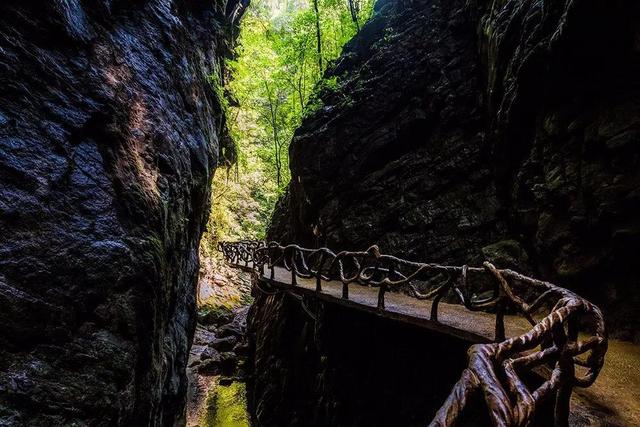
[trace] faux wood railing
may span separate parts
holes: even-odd
[[[497,426],[528,426],[544,402],[553,399],[555,426],[567,426],[573,387],[588,387],[595,381],[603,365],[607,346],[607,334],[602,314],[599,308],[567,289],[505,269],[499,269],[486,261],[482,267],[454,266],[414,262],[383,254],[374,246],[363,252],[334,252],[326,248],[309,249],[294,245],[283,246],[275,242],[240,241],[219,243],[219,248],[230,265],[251,269],[264,278],[273,281],[277,266],[290,272],[290,286],[295,288],[298,279],[316,279],[316,292],[321,293],[323,282],[342,282],[342,299],[349,299],[349,286],[378,287],[378,310],[385,310],[385,296],[389,291],[404,292],[418,299],[431,299],[430,320],[437,323],[439,302],[444,298],[456,298],[467,310],[485,312],[495,316],[495,342],[473,345],[469,351],[469,364],[431,423],[432,426],[453,426],[463,414],[473,397],[480,396],[486,404],[492,423]],[[529,322],[532,328],[521,336],[505,337],[505,313],[517,313]],[[546,379],[536,389],[530,389],[522,378],[537,368],[547,368]],[[418,288],[428,288],[422,293]]]

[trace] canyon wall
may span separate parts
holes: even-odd
[[[190,0],[58,0],[49,2],[6,0],[0,5],[0,425],[171,425],[182,420],[186,387],[185,364],[195,325],[195,289],[198,270],[198,244],[209,211],[210,179],[219,160],[233,156],[219,97],[222,58],[228,54],[235,22],[243,11],[237,2]]]
[[[275,240],[342,249],[362,249],[377,243],[383,251],[415,260],[477,265],[488,258],[500,266],[515,268],[573,289],[603,307],[613,334],[626,339],[640,340],[638,277],[634,270],[640,246],[640,6],[635,1],[617,0],[611,2],[508,0],[432,0],[398,1],[380,0],[373,20],[349,43],[326,77],[336,82],[322,89],[314,112],[308,115],[295,135],[290,148],[292,179],[287,196],[279,202],[268,237]]]
[[[640,341],[639,283],[635,268],[640,250],[640,4],[631,0],[605,2],[514,0],[378,0],[374,17],[351,42],[326,75],[328,79],[290,145],[291,184],[276,208],[268,239],[314,247],[327,246],[335,250],[361,249],[377,243],[383,252],[418,261],[478,265],[488,259],[501,267],[514,268],[575,290],[603,308],[613,336]],[[436,337],[412,335],[391,324],[326,307],[308,310],[299,302],[278,295],[258,297],[249,318],[255,347],[255,378],[249,389],[257,425],[425,425],[434,415],[433,405],[443,403],[437,392],[449,389],[448,367],[456,365],[465,345],[448,343],[441,347]],[[470,425],[483,425],[482,419],[472,416]],[[424,340],[431,340],[431,347],[423,354]],[[420,385],[421,381],[437,384],[435,389]]]

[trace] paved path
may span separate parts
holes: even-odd
[[[473,312],[468,310],[461,305],[440,302],[438,309],[438,321],[432,321],[430,317],[432,300],[420,300],[408,295],[389,292],[385,293],[385,310],[377,309],[379,288],[353,284],[349,284],[349,299],[342,298],[343,283],[335,281],[321,281],[322,293],[317,293],[316,288],[316,279],[306,279],[296,278],[297,283],[295,287],[291,285],[291,273],[284,268],[276,267],[274,271],[274,279],[270,280],[270,271],[266,268],[262,276],[263,280],[278,288],[294,292],[300,295],[306,295],[352,308],[424,327],[441,333],[445,333],[475,343],[493,342],[495,327],[495,315],[483,312]],[[506,315],[505,320],[506,336],[516,336],[528,331],[532,328],[525,319],[519,316]]]

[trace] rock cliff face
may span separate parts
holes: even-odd
[[[232,21],[242,13],[235,2],[192,0],[58,0],[49,2],[5,0],[0,9],[0,425],[171,425],[182,417],[186,389],[185,364],[195,325],[195,286],[198,268],[198,244],[209,207],[209,181],[221,155],[233,153],[226,136],[215,76],[221,73],[221,57],[228,52]]]
[[[292,180],[287,197],[278,205],[270,232],[271,239],[326,245],[335,249],[364,248],[377,242],[382,250],[418,260],[476,264],[487,258],[504,267],[514,267],[574,289],[603,307],[614,335],[640,340],[637,307],[640,302],[637,276],[633,271],[640,248],[640,8],[636,1],[620,0],[604,3],[586,1],[482,0],[416,0],[411,2],[380,0],[375,18],[352,40],[327,76],[336,80],[336,88],[321,91],[319,108],[304,120],[290,147]]]

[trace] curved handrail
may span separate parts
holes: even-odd
[[[452,426],[464,411],[470,395],[483,395],[494,425],[528,425],[541,403],[555,395],[555,425],[567,425],[570,399],[573,387],[588,387],[595,381],[603,365],[607,346],[607,333],[603,317],[599,308],[571,291],[541,280],[534,279],[508,269],[498,269],[486,261],[482,267],[454,266],[409,261],[381,253],[376,245],[364,251],[334,253],[328,248],[310,249],[294,245],[283,246],[276,242],[220,242],[219,249],[230,264],[248,267],[262,275],[266,266],[273,281],[275,266],[281,266],[291,272],[291,286],[297,286],[296,278],[316,279],[316,291],[322,292],[322,281],[338,281],[343,283],[342,297],[349,299],[349,284],[378,287],[378,308],[384,309],[385,293],[389,291],[404,291],[417,299],[432,299],[430,319],[437,322],[438,303],[448,295],[454,295],[467,310],[492,312],[496,318],[494,343],[474,345],[469,352],[469,365],[430,425]],[[505,337],[504,318],[507,311],[515,312],[532,324],[532,329],[523,335],[509,338]],[[522,374],[542,365],[552,368],[550,377],[532,392],[521,379]],[[419,291],[416,282],[439,278],[438,283],[424,294]],[[470,275],[477,279],[475,286],[469,282]]]

